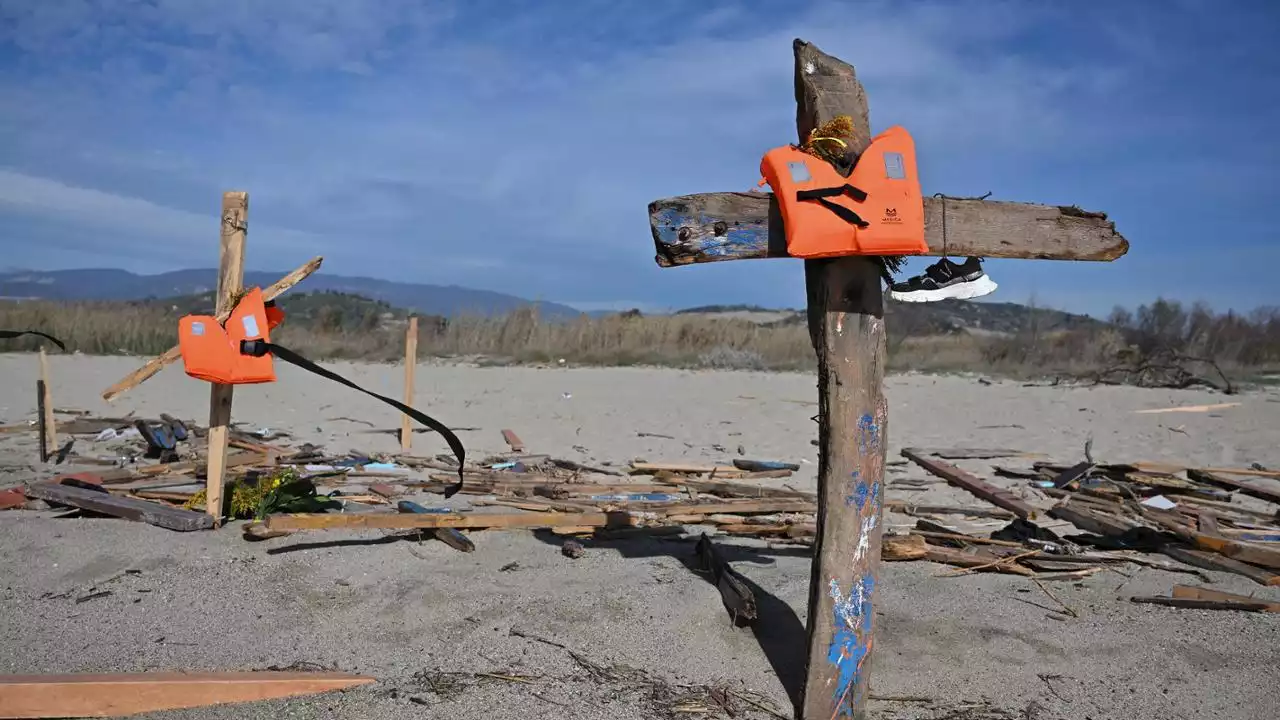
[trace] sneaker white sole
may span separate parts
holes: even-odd
[[[970,299],[990,294],[998,288],[997,284],[985,274],[979,278],[973,281],[961,283],[934,290],[924,290],[912,292],[901,292],[891,291],[890,294],[893,299],[904,302],[934,302],[946,299]]]

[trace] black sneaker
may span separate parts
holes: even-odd
[[[970,257],[961,265],[944,258],[930,266],[921,274],[890,285],[890,294],[893,299],[905,302],[933,302],[946,299],[967,299],[984,296],[995,291],[998,286],[983,272],[980,258]]]

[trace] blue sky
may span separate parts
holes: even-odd
[[[1279,218],[1268,217],[1280,196],[1280,49],[1280,4],[1271,0],[792,2],[513,0],[0,0],[0,266],[29,268],[120,267],[144,273],[216,264],[217,214],[223,189],[250,191],[249,268],[286,270],[319,253],[328,272],[484,288],[593,309],[636,306],[651,309],[721,302],[800,307],[804,294],[800,260],[769,260],[659,269],[654,262],[645,206],[660,196],[750,188],[764,150],[795,139],[791,40],[798,36],[855,65],[870,97],[872,130],[903,124],[916,136],[924,192],[1062,204],[1107,211],[1132,244],[1129,254],[1114,263],[990,261],[987,269],[1002,287],[991,298],[1096,313],[1162,296],[1238,309],[1280,303],[1280,290],[1264,279],[1280,265]]]

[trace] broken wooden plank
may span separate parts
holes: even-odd
[[[1126,254],[1129,244],[1104,213],[1092,212],[1073,207],[999,201],[925,197],[924,202],[928,256],[937,256],[1112,261]],[[666,267],[718,261],[788,257],[782,219],[772,192],[719,192],[670,197],[651,202],[648,207],[657,265]],[[943,238],[944,210],[948,227],[947,238]]]
[[[884,506],[888,510],[914,516],[918,515],[939,514],[952,514],[983,518],[1002,519],[1012,519],[1017,516],[1008,510],[977,507],[933,505],[912,503],[903,501],[887,501]]]
[[[494,513],[445,514],[390,514],[381,512],[354,514],[280,514],[268,516],[264,527],[273,530],[371,529],[411,529],[444,527],[480,529],[527,529],[569,526],[595,527],[632,526],[637,520],[628,512],[564,513],[536,513],[504,514]]]
[[[702,571],[710,575],[713,582],[718,588],[724,604],[731,614],[734,624],[751,624],[757,619],[758,611],[757,604],[753,593],[741,577],[719,554],[709,537],[704,532],[698,540],[696,548]]]
[[[26,491],[27,496],[37,498],[52,503],[69,506],[93,512],[145,523],[181,532],[209,529],[213,526],[213,518],[209,515],[179,508],[175,508],[139,499],[112,495],[106,492],[94,491],[78,487],[47,482],[31,484]]]
[[[667,472],[681,474],[711,474],[717,477],[739,477],[743,471],[731,465],[705,465],[686,463],[633,463],[630,468],[631,474],[652,474],[660,472]]]
[[[503,429],[501,432],[503,438],[506,443],[513,452],[525,452],[525,445],[521,439],[516,434],[513,430],[507,429]]]
[[[163,354],[154,358],[104,391],[102,395],[104,400],[109,401],[146,381],[165,367],[181,358],[180,348],[175,345]],[[263,290],[263,301],[268,301],[276,298],[296,285],[320,268],[324,258],[317,256]],[[222,324],[230,315],[230,311],[216,314],[217,321]]]
[[[796,472],[800,470],[800,464],[775,461],[766,461],[743,459],[734,459],[732,462],[734,467],[748,473],[766,473],[780,471],[785,471]]]
[[[974,552],[930,545],[927,548],[926,558],[928,561],[976,570],[1026,576],[1035,575],[1034,571],[1019,565],[1013,560],[1009,558],[1002,558],[983,551]]]
[[[1180,521],[1176,515],[1163,511],[1143,509],[1143,515],[1178,536],[1190,542],[1200,549],[1210,551],[1232,559],[1273,570],[1280,570],[1280,549],[1254,544],[1194,530]]]
[[[1159,552],[1177,561],[1203,569],[1240,575],[1264,586],[1280,586],[1280,574],[1274,574],[1262,568],[1211,552],[1173,544],[1160,547]]]
[[[1271,612],[1269,603],[1258,601],[1240,601],[1152,596],[1134,596],[1129,599],[1134,603],[1155,604],[1178,608],[1187,609],[1227,610],[1253,612]]]
[[[475,547],[472,541],[456,529],[451,527],[436,527],[427,529],[433,537],[451,547],[462,552],[473,552]],[[426,514],[430,511],[414,501],[402,500],[397,503],[397,511],[404,513]]]
[[[1269,502],[1280,505],[1280,491],[1269,489],[1250,483],[1225,477],[1210,471],[1190,468],[1186,470],[1188,477],[1192,480],[1230,490],[1234,490],[1246,495]]]
[[[1024,519],[1033,519],[1037,517],[1037,510],[1008,491],[993,485],[951,464],[923,457],[922,451],[912,448],[903,448],[901,454],[924,468],[928,472],[944,479],[951,485],[962,488],[978,497],[1007,510]]]
[[[1266,606],[1263,611],[1267,612],[1280,613],[1280,602],[1271,601],[1265,598],[1259,598],[1224,592],[1204,587],[1181,585],[1174,585],[1171,593],[1174,598],[1208,600],[1228,602],[1255,603],[1262,603]]]
[[[302,696],[347,689],[377,681],[372,677],[335,672],[248,671],[244,672],[204,672],[188,673],[166,672],[38,675],[0,675],[0,718],[13,719],[86,717],[114,717],[171,710]]]
[[[992,459],[1008,457],[1032,457],[1043,456],[1043,453],[1029,453],[1024,451],[1011,449],[961,448],[930,448],[920,450],[931,456],[954,460],[971,460]]]
[[[1163,472],[1170,473],[1183,472],[1194,469],[1215,474],[1229,474],[1280,479],[1280,471],[1266,470],[1260,470],[1249,468],[1212,467],[1202,467],[1196,468],[1192,466],[1142,461],[1130,464],[1133,469],[1150,472]]]

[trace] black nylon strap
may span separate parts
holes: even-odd
[[[836,197],[846,193],[855,200],[859,202],[863,202],[868,198],[867,193],[856,187],[849,184],[843,184],[845,185],[826,188],[820,188],[797,191],[797,200],[807,200],[832,197]]]
[[[25,335],[34,335],[42,337],[49,340],[59,347],[59,349],[65,352],[66,348],[63,342],[56,338],[43,332],[32,330],[0,330],[0,339],[7,339],[16,338]]]
[[[867,193],[849,184],[840,186],[797,191],[795,198],[799,201],[815,200],[846,222],[861,228],[865,228],[869,226],[857,213],[843,206],[831,202],[827,198],[840,196],[846,194],[860,202],[867,200]]]
[[[392,406],[440,434],[445,439],[458,461],[458,483],[445,489],[444,496],[448,498],[460,491],[463,485],[463,468],[465,461],[465,449],[460,440],[448,427],[422,412],[391,398],[370,391],[331,371],[324,368],[288,349],[278,345],[257,340],[242,342],[241,352],[248,355],[261,356],[269,353],[278,358],[305,370],[342,384],[380,400]]]

